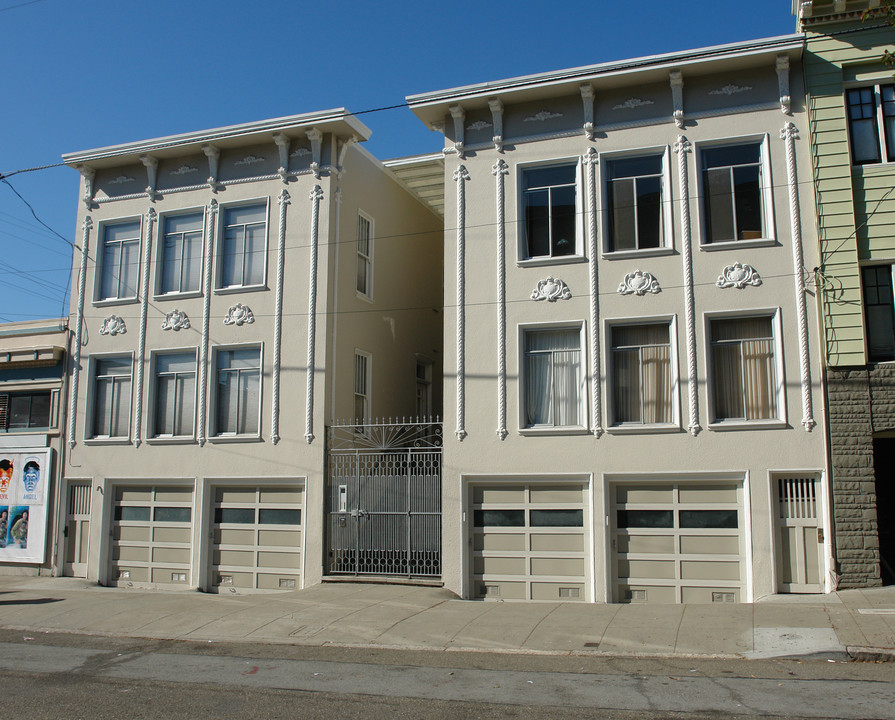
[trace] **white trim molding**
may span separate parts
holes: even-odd
[[[278,149],[279,157],[279,167],[277,172],[284,183],[288,181],[288,166],[290,143],[291,141],[289,137],[283,133],[274,133],[272,137]]]
[[[561,279],[548,276],[547,278],[538,282],[536,287],[532,292],[530,296],[530,300],[537,301],[546,300],[549,302],[554,302],[559,299],[566,300],[572,297],[571,291],[566,283]]]
[[[167,331],[169,330],[178,331],[182,329],[189,329],[191,326],[189,318],[185,312],[176,308],[165,314],[165,319],[161,325],[161,329]]]
[[[201,148],[208,160],[209,166],[209,175],[206,181],[212,192],[216,192],[218,188],[218,173],[220,153],[220,149],[216,146],[209,144],[205,144]]]
[[[589,147],[583,157],[582,162],[587,171],[587,231],[589,255],[588,259],[590,286],[590,333],[591,357],[592,431],[595,438],[600,438],[604,431],[602,423],[599,330],[599,289],[597,260],[598,254],[597,213],[597,184],[596,171],[599,164],[599,155],[593,147]]]
[[[627,273],[617,289],[618,294],[623,295],[627,295],[634,294],[641,297],[648,293],[656,294],[662,291],[658,281],[651,273],[638,270],[632,273]]]
[[[286,220],[287,208],[291,201],[291,196],[284,187],[277,199],[280,209],[279,216],[275,307],[274,320],[274,337],[272,383],[272,405],[271,438],[272,442],[275,446],[280,439],[279,432],[279,412],[281,357],[282,339],[283,286],[284,278]]]
[[[218,201],[212,197],[207,207],[206,217],[205,259],[203,301],[203,319],[199,358],[198,387],[203,390],[198,393],[197,434],[197,440],[200,447],[205,444],[207,437],[207,393],[204,389],[207,385],[208,359],[208,351],[210,328],[210,309],[213,267],[212,262],[216,221],[218,210]],[[213,190],[216,182],[210,176],[209,183]],[[205,148],[210,146],[204,146],[203,150],[208,154]]]
[[[457,356],[457,428],[455,432],[457,439],[461,441],[468,435],[465,426],[465,221],[465,183],[471,179],[465,165],[459,165],[453,174],[453,178],[457,185],[457,332],[456,336]]]
[[[101,327],[99,329],[99,334],[103,336],[115,336],[127,333],[126,323],[122,317],[113,314],[103,320]]]
[[[463,108],[458,103],[449,107],[450,113],[453,119],[455,136],[454,145],[454,150],[460,159],[465,159],[464,150],[464,134],[465,112]]]
[[[77,405],[84,317],[84,310],[86,287],[87,261],[88,257],[90,231],[93,227],[93,220],[89,215],[84,218],[79,272],[77,310],[75,329],[74,345],[72,353],[72,369],[69,420],[69,447],[73,448],[76,443],[76,416]]]
[[[504,106],[501,100],[497,97],[488,99],[488,105],[492,115],[493,133],[492,141],[495,149],[499,152],[503,152],[503,120]]]
[[[83,201],[86,209],[88,210],[92,209],[93,205],[95,170],[91,167],[85,165],[81,165],[77,167],[84,180],[84,192]]]
[[[673,105],[673,119],[678,129],[684,129],[685,124],[684,121],[683,96],[682,90],[683,84],[682,70],[672,70],[669,74],[670,85],[672,93]]]
[[[152,260],[151,249],[153,234],[153,228],[157,218],[157,214],[154,208],[150,207],[146,214],[146,226],[144,243],[145,253],[142,270],[140,321],[137,356],[135,362],[135,399],[134,436],[133,440],[135,447],[139,447],[142,441],[141,437],[142,425],[142,405],[146,343],[147,316],[148,312],[150,269]]]
[[[323,135],[321,131],[316,128],[311,128],[305,132],[306,136],[311,143],[312,155],[312,161],[310,164],[310,168],[315,178],[320,179],[321,157],[321,152]]]
[[[311,444],[314,440],[313,425],[316,322],[319,220],[320,202],[325,193],[319,185],[315,185],[309,195],[312,205],[311,247],[309,277],[308,339],[306,391],[306,430],[304,436],[307,443]]]
[[[589,141],[594,141],[594,104],[595,96],[593,86],[589,83],[582,83],[579,87],[583,105],[583,119],[584,117],[583,130],[586,137]]]
[[[759,274],[751,265],[736,262],[724,267],[716,282],[717,286],[722,289],[733,287],[737,289],[743,289],[747,286],[752,286],[757,287],[762,285],[762,280]]]
[[[146,169],[148,183],[145,192],[150,201],[154,202],[157,196],[156,189],[157,179],[158,159],[149,155],[141,155],[140,159]]]
[[[254,315],[250,307],[241,303],[237,303],[229,308],[223,320],[223,325],[235,325],[239,328],[245,324],[253,324],[255,321]]]
[[[497,375],[498,385],[498,422],[497,435],[503,441],[508,435],[507,425],[506,402],[506,276],[505,263],[506,251],[505,210],[505,178],[509,172],[509,165],[500,157],[491,169],[496,181],[496,195],[497,291],[497,315],[498,371]]]
[[[780,100],[780,107],[783,114],[787,115],[791,115],[790,79],[789,80],[790,61],[787,55],[782,54],[777,56],[776,63],[776,70],[778,78],[778,85]]]

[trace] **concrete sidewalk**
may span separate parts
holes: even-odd
[[[487,651],[531,653],[765,658],[814,656],[834,659],[895,660],[895,587],[844,591],[824,596],[778,596],[750,605],[618,605],[563,603],[501,603],[462,601],[446,590],[427,587],[357,583],[331,583],[286,593],[239,595],[104,588],[73,578],[0,577],[0,627],[34,634],[42,631],[219,642],[282,643],[319,646],[368,646],[408,649]]]

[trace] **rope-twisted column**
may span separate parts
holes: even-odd
[[[496,179],[496,212],[497,272],[498,374],[498,424],[497,433],[501,440],[507,438],[506,387],[506,293],[505,270],[505,190],[504,179],[508,172],[508,165],[501,157],[492,168],[492,173]]]
[[[601,404],[600,343],[599,336],[599,288],[597,259],[598,251],[596,196],[597,192],[596,177],[596,167],[598,163],[598,152],[591,146],[582,159],[587,170],[588,188],[587,199],[590,289],[590,328],[591,362],[592,423],[594,437],[599,438],[603,434]]]
[[[274,343],[272,381],[272,408],[271,439],[273,444],[277,444],[280,438],[279,433],[279,410],[280,388],[282,316],[285,249],[286,216],[287,206],[291,203],[291,198],[287,190],[283,188],[277,200],[280,206],[278,241],[277,270],[274,327]]]
[[[218,210],[218,203],[217,199],[211,199],[206,211],[205,260],[203,291],[203,319],[199,367],[199,402],[197,422],[197,438],[199,445],[203,446],[206,441],[207,394],[204,390],[207,386],[208,360],[208,351],[210,328],[210,307],[211,299],[213,247],[216,217]]]
[[[687,155],[692,149],[691,143],[683,136],[679,136],[673,150],[678,156],[678,165],[681,223],[681,239],[684,285],[687,344],[689,409],[690,422],[687,430],[695,437],[700,432],[698,402],[698,386],[694,293],[691,245],[691,230]]]
[[[465,165],[460,165],[453,174],[453,178],[457,183],[457,341],[457,422],[456,437],[461,441],[468,435],[465,426],[465,182],[471,179]]]
[[[785,141],[787,164],[787,174],[789,194],[789,207],[791,219],[792,248],[799,336],[799,351],[803,417],[801,422],[809,433],[817,423],[813,419],[807,318],[804,274],[797,175],[795,155],[795,141],[798,137],[798,131],[792,122],[786,122],[779,136]]]
[[[70,394],[69,427],[69,447],[73,448],[76,443],[76,415],[82,341],[86,284],[86,278],[90,231],[94,225],[90,216],[85,216],[83,223],[83,228],[79,274],[77,309],[74,344],[72,355],[72,372]]]
[[[153,233],[153,226],[157,217],[155,209],[150,207],[146,214],[146,231],[144,235],[145,258],[143,263],[141,287],[141,310],[137,357],[135,364],[135,407],[134,430],[134,447],[139,447],[141,443],[142,423],[142,403],[144,376],[144,365],[146,345],[146,331],[149,295],[149,282],[151,259],[151,249]]]
[[[308,445],[314,440],[313,427],[313,400],[315,365],[316,304],[317,300],[317,275],[318,253],[319,218],[320,201],[325,194],[319,185],[315,185],[309,196],[312,202],[312,229],[310,267],[309,290],[308,341],[307,370],[306,431],[304,436]]]

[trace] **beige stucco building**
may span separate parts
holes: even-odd
[[[547,73],[410,96],[409,106],[426,125],[445,134],[445,426],[443,492],[443,583],[466,598],[615,602],[747,602],[776,592],[829,592],[833,583],[817,312],[808,274],[817,264],[805,98],[801,71],[802,36],[789,36]]]
[[[212,591],[295,588],[319,582],[329,561],[325,540],[325,428],[333,418],[374,418],[438,413],[441,400],[434,378],[441,377],[442,218],[361,145],[371,131],[343,108],[67,154],[63,159],[83,175],[74,271],[71,394],[64,479],[70,499],[67,572],[106,584],[196,588]],[[442,166],[432,159],[399,163],[405,174],[420,164]]]

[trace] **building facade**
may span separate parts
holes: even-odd
[[[411,96],[409,106],[426,125],[445,134],[445,431],[443,493],[443,584],[466,598],[609,602],[747,602],[776,592],[829,592],[833,568],[818,323],[806,269],[817,265],[801,36],[796,35],[525,77]]]
[[[234,591],[290,589],[319,582],[326,566],[325,425],[332,419],[436,413],[441,399],[431,381],[421,396],[420,376],[441,377],[441,218],[360,145],[371,132],[346,110],[338,109],[74,153],[63,159],[82,174],[72,305],[73,325],[70,417],[66,433],[65,494],[74,499],[67,518],[69,573],[107,584]]]
[[[889,519],[895,511],[895,498],[889,472],[895,457],[895,314],[893,296],[895,197],[895,91],[892,68],[883,64],[883,51],[895,51],[895,29],[888,22],[879,2],[837,2],[794,3],[794,11],[806,39],[804,66],[808,97],[820,257],[818,285],[825,328],[824,350],[838,578],[841,588],[895,583],[895,532]]]

